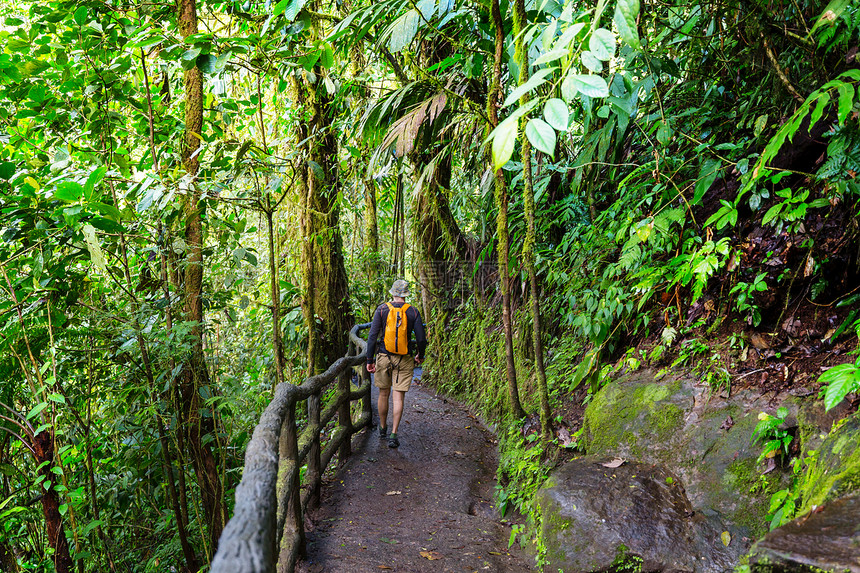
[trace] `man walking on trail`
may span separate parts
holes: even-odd
[[[409,286],[405,280],[396,280],[389,291],[393,300],[382,304],[375,310],[368,338],[367,351],[367,370],[374,374],[375,384],[379,391],[377,406],[380,420],[379,434],[381,438],[388,437],[388,446],[393,449],[399,447],[398,429],[403,409],[405,394],[410,388],[415,365],[423,362],[427,342],[421,317],[416,308],[406,303],[405,297],[409,296]],[[394,389],[391,434],[388,433],[387,422],[390,394]],[[414,358],[409,342],[414,332],[416,346]],[[382,344],[376,357],[377,342],[382,332]]]

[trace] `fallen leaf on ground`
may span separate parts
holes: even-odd
[[[399,495],[403,492],[399,491],[390,491],[385,494],[385,495],[390,496],[395,495]]]
[[[601,465],[605,467],[610,468],[612,469],[617,468],[624,464],[626,460],[625,460],[621,458],[616,458],[611,461],[606,463],[602,463]]]
[[[429,560],[437,560],[442,558],[442,557],[438,552],[432,551],[420,551],[420,555],[425,558]]]
[[[560,427],[557,433],[557,436],[563,446],[567,446],[573,443],[569,431],[564,427]]]
[[[721,539],[724,545],[727,546],[731,543],[731,539],[732,539],[730,534],[728,531],[724,531],[721,535]]]
[[[380,569],[387,570],[392,570],[393,568],[389,566],[381,565],[377,567]]]

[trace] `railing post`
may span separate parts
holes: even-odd
[[[368,432],[373,427],[372,408],[372,388],[369,388],[362,398],[362,413],[368,415]],[[365,364],[360,365],[361,371],[361,379],[363,383],[371,380],[371,375],[367,370]]]
[[[279,548],[278,573],[292,573],[296,558],[306,556],[306,543],[300,493],[300,470],[298,459],[297,431],[295,420],[296,404],[291,401],[287,407],[279,442],[279,474],[288,461],[292,462],[289,474],[284,473],[278,476],[278,523],[284,522],[283,530],[275,532]],[[298,546],[294,552],[294,540]],[[291,488],[287,489],[287,484],[292,484]]]
[[[338,410],[338,425],[346,428],[346,434],[339,447],[338,458],[339,464],[343,464],[351,454],[351,434],[352,430],[351,407],[351,402],[349,398],[351,387],[351,376],[352,368],[346,368],[343,373],[339,376],[338,383],[338,395],[342,397],[343,401]]]
[[[321,447],[320,438],[322,430],[320,422],[321,403],[320,392],[311,395],[308,399],[308,426],[316,428],[308,454],[307,463],[307,471],[306,478],[308,486],[308,508],[314,508],[319,506],[320,502],[320,491],[322,471],[321,464]]]

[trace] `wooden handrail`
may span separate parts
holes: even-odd
[[[304,514],[308,507],[318,505],[322,476],[337,451],[339,461],[343,462],[351,453],[351,439],[354,434],[371,424],[370,374],[361,367],[361,386],[356,389],[351,384],[352,367],[366,364],[366,342],[358,336],[358,332],[369,327],[370,323],[356,325],[350,332],[350,348],[348,354],[334,362],[324,373],[307,378],[301,385],[281,384],[276,388],[274,398],[264,411],[247,447],[242,479],[236,489],[236,500],[233,515],[223,531],[211,568],[211,573],[293,573],[297,559],[305,552]],[[308,423],[299,436],[296,424],[296,403],[308,399]],[[322,451],[320,433],[336,415],[339,423]],[[323,409],[320,402],[323,391],[337,378],[337,393]],[[350,412],[351,401],[362,401],[362,412],[357,422],[353,422]],[[307,471],[303,484],[300,476],[300,468],[307,463]]]

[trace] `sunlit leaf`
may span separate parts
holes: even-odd
[[[841,83],[837,88],[839,96],[838,105],[838,120],[839,124],[843,124],[854,105],[855,87],[854,85],[847,83]]]
[[[615,37],[612,32],[604,28],[597,28],[592,34],[589,40],[589,48],[596,58],[604,61],[608,61],[615,55],[616,45]]]
[[[583,51],[581,54],[581,60],[584,66],[590,71],[596,73],[601,73],[603,70],[603,62],[593,53],[589,51]]]
[[[525,132],[526,136],[534,147],[552,157],[554,156],[556,140],[556,134],[554,129],[546,122],[538,118],[531,118],[526,125]]]
[[[84,188],[80,183],[69,181],[65,181],[58,183],[56,191],[54,193],[54,197],[63,201],[74,202],[78,201],[83,196]]]
[[[79,6],[75,11],[73,17],[74,21],[81,27],[85,25],[88,19],[89,15],[89,11],[87,6]]]
[[[408,11],[396,20],[392,25],[388,45],[390,51],[396,53],[401,51],[411,43],[417,33],[419,22],[420,24],[420,14],[414,9]]]
[[[569,51],[565,48],[563,49],[557,49],[543,54],[534,61],[533,65],[537,66],[545,63],[557,60],[568,55]]]
[[[569,109],[567,104],[562,100],[558,98],[550,98],[545,105],[543,115],[548,124],[558,131],[567,131],[569,124]]]
[[[544,68],[537,71],[530,77],[528,81],[514,89],[510,95],[505,100],[502,107],[507,107],[518,101],[520,97],[542,85],[546,82],[546,76],[553,72],[556,68]]]
[[[492,148],[494,170],[500,169],[503,165],[509,161],[512,156],[518,133],[517,124],[516,119],[509,118],[498,125],[493,133]]]
[[[635,49],[640,48],[640,43],[637,28],[637,20],[640,9],[640,4],[639,0],[618,0],[613,20],[622,39],[629,45]]]
[[[593,98],[600,98],[609,96],[608,86],[604,78],[594,75],[572,74],[567,77],[571,83],[573,88],[578,92]]]

